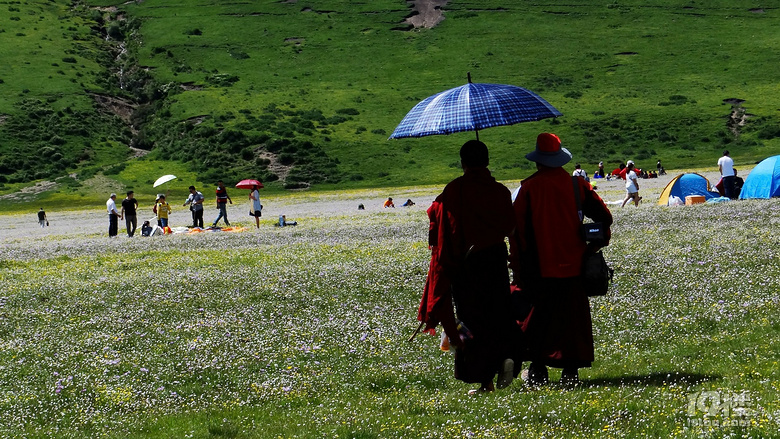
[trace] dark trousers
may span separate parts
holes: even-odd
[[[126,214],[125,216],[126,228],[128,236],[129,237],[133,237],[137,227],[137,215],[132,215]]]
[[[118,216],[117,216],[113,213],[109,215],[109,228],[108,232],[110,238],[111,237],[117,236],[118,230]]]
[[[727,176],[723,177],[723,181],[724,193],[725,197],[732,199],[736,199],[735,188],[735,182],[736,176]]]
[[[198,209],[200,210],[193,210],[191,211],[193,222],[193,227],[197,227],[204,228],[203,213],[204,213],[203,209]]]

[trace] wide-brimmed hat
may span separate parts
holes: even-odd
[[[572,155],[567,149],[562,147],[560,139],[557,135],[549,133],[542,133],[537,137],[536,150],[526,155],[527,159],[549,167],[560,167],[567,163],[572,159]]]

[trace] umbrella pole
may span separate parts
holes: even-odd
[[[477,140],[479,140],[478,130],[475,129],[476,139]]]
[[[422,329],[425,322],[420,322],[419,326],[417,328],[408,340],[409,342],[413,341],[416,336],[421,330]]]

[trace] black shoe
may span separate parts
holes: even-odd
[[[534,386],[538,386],[545,385],[549,382],[547,367],[543,365],[532,363],[527,370],[524,370],[521,375],[524,381],[529,385]]]

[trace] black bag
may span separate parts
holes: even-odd
[[[581,224],[581,233],[583,238],[586,242],[601,241],[606,240],[606,235],[605,228],[602,223],[598,222],[593,223],[585,223]]]
[[[583,256],[581,277],[582,279],[583,288],[589,296],[604,296],[608,292],[609,286],[613,278],[614,270],[609,267],[602,252],[586,250]],[[582,238],[587,242],[592,242],[606,239],[606,230],[602,223],[588,223],[586,224],[581,224]],[[581,207],[580,195],[577,177],[573,177],[576,204],[580,221],[583,217]]]
[[[613,278],[614,270],[608,266],[602,252],[601,251],[593,252],[587,250],[583,257],[582,272],[582,284],[588,296],[604,296],[608,292],[609,286]]]

